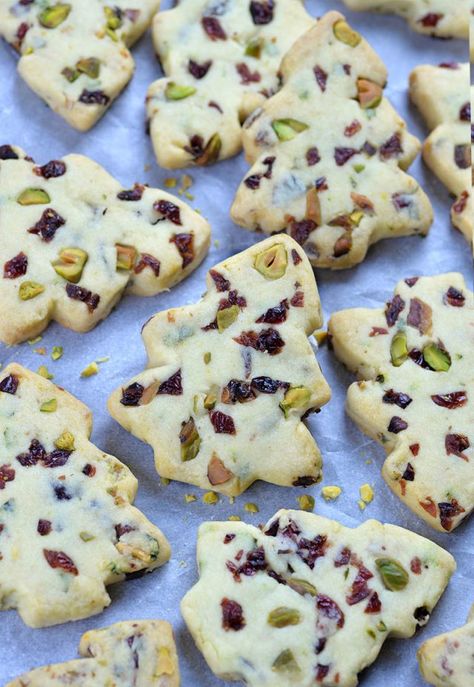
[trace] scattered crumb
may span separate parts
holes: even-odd
[[[258,505],[252,502],[249,502],[244,505],[245,512],[246,511],[252,513],[258,513],[259,511]]]
[[[167,478],[163,477],[161,477],[161,484],[164,486],[168,486],[170,484],[171,480]]]
[[[362,500],[365,504],[368,504],[373,500],[374,496],[374,492],[372,487],[368,484],[363,484],[359,489],[360,496]]]
[[[315,500],[313,496],[305,494],[297,497],[297,501],[298,501],[300,509],[305,511],[312,512],[314,509],[315,504]]]
[[[181,178],[181,186],[183,190],[183,191],[187,191],[193,184],[194,182],[193,178],[189,175],[188,174],[184,174]]]
[[[219,248],[220,244],[220,241],[217,239],[215,239],[214,242],[214,246],[215,248]]]
[[[232,506],[235,502],[235,498],[236,497],[232,496],[227,497],[229,498],[229,502]]]
[[[318,330],[313,333],[313,336],[319,346],[323,345],[327,339],[328,333],[326,330]]]
[[[372,459],[368,459],[364,462],[368,465],[371,465],[373,463]]]
[[[90,377],[97,374],[99,372],[99,368],[96,362],[94,361],[85,367],[80,374],[81,377],[86,378]]]
[[[51,354],[51,357],[53,361],[59,360],[62,357],[63,353],[63,347],[61,346],[53,346]]]
[[[358,501],[358,505],[361,511],[363,511],[366,507],[366,503],[364,501],[360,500]]]
[[[41,335],[27,341],[29,345],[34,345],[43,339]]]
[[[337,499],[340,495],[342,493],[342,489],[338,486],[327,486],[323,487],[321,492],[323,497],[326,501],[333,500]]]
[[[110,357],[106,356],[107,357],[97,358],[95,362],[99,364],[101,364],[109,361],[110,359]]]
[[[186,503],[196,502],[197,498],[194,494],[185,494],[184,499]]]
[[[164,183],[165,187],[168,188],[175,188],[177,184],[177,179],[173,177],[167,177],[169,178],[165,178]]]
[[[50,380],[54,378],[54,375],[49,372],[47,367],[44,365],[42,365],[38,368],[37,373],[46,379]]]
[[[242,519],[237,515],[230,515],[228,518],[229,521],[239,521]]]
[[[195,197],[194,195],[186,191],[185,193],[184,191],[184,195],[188,200],[193,201]]]
[[[35,349],[34,348],[33,352],[38,354],[41,355],[45,355],[46,353],[46,348],[44,347],[39,347]]]
[[[202,498],[203,502],[208,505],[214,505],[218,503],[219,501],[219,497],[217,493],[210,491],[204,494]]]

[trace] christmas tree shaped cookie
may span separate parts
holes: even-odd
[[[244,680],[249,687],[311,687],[318,684],[345,687],[355,687],[359,672],[375,660],[385,640],[391,635],[407,638],[413,635],[418,626],[426,624],[456,565],[452,556],[432,542],[405,529],[371,520],[354,529],[348,528],[335,521],[301,511],[280,510],[263,530],[238,522],[203,523],[199,531],[197,552],[200,580],[184,597],[181,607],[186,624],[212,670],[223,679]]]
[[[258,479],[281,485],[307,486],[320,480],[321,464],[320,453],[310,433],[302,421],[311,410],[317,410],[329,400],[330,393],[307,337],[321,324],[320,303],[313,272],[301,248],[289,237],[281,235],[258,244],[222,262],[208,272],[206,293],[200,303],[159,313],[144,326],[143,335],[148,354],[148,368],[126,383],[111,396],[108,406],[112,416],[126,429],[153,446],[157,471],[162,476],[232,495],[238,495]]]
[[[0,149],[0,281],[0,341],[11,344],[36,336],[53,320],[77,331],[88,331],[109,314],[125,290],[138,295],[155,295],[179,282],[199,265],[209,247],[210,231],[208,223],[187,205],[168,193],[137,184],[131,189],[125,189],[98,164],[81,155],[68,155],[62,160],[53,160],[39,167],[19,149],[4,144]]]
[[[137,489],[137,481],[127,467],[89,442],[92,425],[90,411],[82,403],[54,384],[16,364],[11,364],[0,374],[0,596],[2,609],[16,608],[24,622],[31,627],[41,627],[87,617],[101,612],[111,601],[105,586],[124,579],[127,575],[154,570],[169,559],[169,545],[162,533],[141,512],[131,505]]]
[[[420,648],[418,652],[418,658],[421,674],[426,681],[436,687],[471,687],[474,674],[474,605],[465,625],[457,629],[427,640]]]
[[[176,168],[192,165],[207,165],[234,155],[240,151],[242,144],[242,123],[249,114],[277,90],[279,83],[277,74],[282,57],[296,39],[315,22],[307,13],[301,0],[254,0],[243,2],[230,2],[226,0],[181,0],[174,8],[156,15],[153,26],[154,44],[166,76],[150,85],[147,98],[147,112],[150,123],[150,132],[157,160],[161,167]]]
[[[134,61],[129,49],[147,29],[153,15],[160,5],[159,0],[114,0],[109,4],[101,0],[70,0],[66,3],[44,0],[0,0],[0,34],[21,54],[17,70],[31,88],[56,112],[75,128],[81,131],[89,130],[100,118],[131,79],[134,69]]]
[[[460,274],[452,273],[431,277],[410,278],[398,283],[393,297],[384,308],[374,309],[355,308],[334,313],[328,326],[335,355],[362,380],[349,386],[346,405],[348,413],[364,432],[383,445],[388,455],[383,467],[383,476],[395,494],[432,527],[445,532],[453,531],[474,508],[474,408],[474,377],[472,360],[474,315],[473,294],[467,288]]]
[[[180,681],[177,655],[171,626],[165,621],[144,620],[120,622],[103,629],[86,632],[81,639],[79,651],[82,658],[63,663],[35,669],[10,682],[6,687],[61,687],[68,685],[75,687],[104,687],[109,685],[115,687],[179,687]]]
[[[432,220],[432,212],[428,199],[415,180],[404,172],[418,152],[419,142],[406,131],[406,126],[382,94],[388,73],[383,64],[364,39],[348,25],[338,12],[330,12],[296,42],[284,58],[281,68],[283,88],[248,119],[244,128],[244,149],[252,168],[238,189],[231,211],[234,221],[249,229],[260,229],[267,233],[285,230],[303,246],[313,265],[336,269],[350,267],[362,261],[370,245],[383,238],[427,233]]]
[[[474,220],[474,209],[472,201],[471,110],[470,64],[444,63],[439,66],[423,65],[415,68],[410,77],[410,92],[411,98],[420,111],[428,126],[432,131],[423,146],[423,157],[429,167],[456,198],[451,213],[453,223],[472,243]]]

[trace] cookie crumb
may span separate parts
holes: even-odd
[[[190,494],[185,494],[184,499],[186,503],[191,503],[196,501],[197,499],[197,498],[194,494],[188,493]]]
[[[327,486],[322,488],[321,493],[323,497],[326,501],[333,500],[338,498],[342,492],[341,488],[337,486]]]
[[[55,361],[59,360],[63,355],[63,347],[61,346],[53,346],[51,354],[51,358],[54,362]]]
[[[374,492],[372,487],[368,484],[366,483],[359,488],[360,497],[365,504],[369,504],[373,500],[374,496]]]
[[[81,371],[80,376],[84,378],[87,378],[92,376],[98,374],[99,370],[99,367],[95,361],[88,365]]]
[[[258,505],[252,502],[249,502],[244,505],[245,512],[246,511],[252,513],[258,513],[259,511]]]
[[[54,375],[50,373],[45,365],[41,365],[38,369],[37,372],[38,374],[46,379],[50,380],[54,378]]]
[[[309,512],[313,512],[315,504],[315,500],[313,496],[305,494],[298,497],[297,496],[297,500],[299,504],[300,509]]]
[[[219,501],[219,497],[217,493],[210,491],[204,494],[202,498],[203,502],[208,505],[214,505],[218,503]]]

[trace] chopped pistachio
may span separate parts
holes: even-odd
[[[222,146],[222,142],[220,137],[218,133],[214,133],[211,137],[206,145],[204,150],[199,156],[194,159],[194,163],[199,166],[204,166],[215,162],[218,160],[220,152]]]
[[[390,349],[391,361],[394,366],[398,367],[402,365],[408,357],[407,338],[406,333],[402,331],[398,331],[392,339]]]
[[[293,653],[290,649],[286,649],[281,652],[274,661],[272,665],[272,670],[278,672],[295,672],[300,671],[298,664],[295,659]]]
[[[40,411],[43,412],[55,412],[57,409],[57,399],[54,398],[44,402],[40,405]]]
[[[81,371],[80,376],[84,378],[87,378],[97,374],[99,372],[99,368],[96,362],[94,361],[89,364]]]
[[[376,565],[385,587],[390,591],[401,591],[407,586],[409,579],[409,575],[400,563],[394,559],[386,558],[380,558],[375,560]]]
[[[17,203],[23,206],[25,206],[50,203],[51,199],[48,193],[42,189],[38,188],[26,188],[17,198]]]
[[[129,271],[133,268],[136,258],[137,252],[135,248],[131,246],[127,246],[119,244],[116,244],[116,270],[122,270]]]
[[[218,310],[216,318],[217,320],[218,331],[221,333],[230,326],[232,325],[239,315],[240,309],[238,305],[232,305],[219,311]]]
[[[260,37],[250,40],[246,47],[245,51],[245,55],[258,59],[261,57],[261,53],[264,42],[263,38]]]
[[[353,168],[356,173],[360,173],[365,170],[365,165],[361,163],[357,163],[353,165]]]
[[[291,409],[300,409],[307,405],[311,396],[311,392],[307,387],[301,386],[291,387],[286,392],[283,399],[279,405],[283,411],[286,419],[288,417]]]
[[[381,632],[385,632],[387,631],[387,627],[383,620],[379,621],[377,625],[377,629]]]
[[[19,296],[21,300],[29,300],[34,298],[44,292],[45,288],[44,286],[36,282],[30,281],[22,282],[19,288]]]
[[[299,624],[301,620],[301,616],[298,610],[282,606],[275,609],[270,612],[267,618],[267,622],[273,627],[279,628],[283,628],[289,625],[295,625]]]
[[[70,67],[65,67],[61,72],[62,75],[66,78],[68,82],[72,83],[76,81],[79,77],[80,75],[79,71]]]
[[[38,369],[37,372],[38,374],[46,379],[50,380],[54,378],[54,377],[55,376],[50,373],[45,365],[41,365]]]
[[[33,349],[33,352],[40,355],[45,355],[46,353],[46,348],[44,347],[40,347]]]
[[[376,635],[375,631],[371,628],[368,628],[366,631],[369,636],[373,639],[376,639]]]
[[[229,521],[236,521],[236,522],[241,520],[241,518],[237,515],[230,515],[228,518]]]
[[[211,356],[212,357],[210,352],[206,352],[203,357],[204,361],[204,362],[207,366],[211,360]]]
[[[87,542],[88,542],[95,539],[95,536],[90,533],[85,531],[81,531],[79,534],[80,537],[82,541]]]
[[[321,492],[323,497],[326,501],[333,500],[334,500],[339,497],[342,491],[342,489],[338,486],[325,486],[327,487],[323,487]]]
[[[110,359],[110,357],[108,356],[103,356],[105,357],[97,358],[96,361],[98,364],[102,364],[109,361]]]
[[[364,217],[364,212],[361,210],[354,210],[350,215],[350,220],[353,226],[359,226],[359,225],[361,221]]]
[[[362,500],[358,500],[358,504],[359,508],[361,511],[365,510],[367,504]]]
[[[374,494],[373,488],[367,483],[362,485],[359,489],[360,496],[363,501],[367,504],[371,502],[373,500]]]
[[[244,506],[245,511],[252,513],[258,513],[259,511],[258,505],[255,503],[251,502],[247,502]]]
[[[76,64],[76,68],[78,72],[83,73],[90,77],[92,79],[98,78],[100,71],[100,60],[94,57],[80,59]]]
[[[204,494],[202,498],[203,502],[208,505],[214,505],[218,503],[219,499],[219,497],[217,493],[210,491]]]
[[[167,84],[165,91],[165,95],[168,100],[181,100],[186,98],[196,93],[196,88],[186,85],[180,85],[172,81]]]
[[[435,344],[433,343],[426,345],[423,349],[423,357],[426,363],[435,371],[448,371],[451,366],[451,358],[448,352]]]
[[[59,254],[59,258],[53,261],[52,265],[57,274],[72,283],[77,283],[80,281],[84,267],[88,259],[88,255],[87,252],[79,248],[72,247],[62,249]]]
[[[187,191],[193,185],[194,181],[191,175],[185,174],[181,177],[181,186],[183,191]]]
[[[318,345],[319,346],[323,345],[326,341],[327,340],[328,332],[325,330],[318,330],[313,333],[313,335]]]
[[[58,449],[63,450],[71,451],[75,450],[74,441],[74,436],[71,432],[65,431],[55,440],[54,444]]]
[[[105,17],[106,15],[107,26],[109,29],[114,30],[122,26],[121,10],[107,6],[104,9]]]
[[[208,393],[204,399],[203,405],[206,410],[210,410],[214,408],[216,404],[217,400],[217,397],[215,393],[211,392],[209,393]]]
[[[64,3],[57,3],[56,5],[47,7],[38,15],[38,21],[44,28],[52,29],[56,28],[67,19],[71,10],[71,5]]]
[[[351,28],[348,23],[344,20],[339,20],[334,24],[333,28],[333,32],[336,38],[340,41],[352,47],[356,47],[360,43],[362,39],[360,34]]]
[[[168,486],[170,484],[171,480],[167,478],[163,477],[161,477],[160,480],[162,485],[164,486]]]
[[[357,81],[358,99],[362,109],[373,108],[377,107],[380,103],[382,99],[383,91],[382,87],[374,82],[367,79],[359,78]]]
[[[291,118],[274,120],[272,121],[272,127],[280,141],[289,141],[296,137],[297,134],[309,128],[307,124]]]
[[[309,582],[303,579],[297,578],[291,578],[287,580],[288,586],[292,589],[298,593],[303,596],[307,594],[312,596],[316,596],[317,590],[315,586]]]
[[[254,261],[254,268],[267,279],[274,280],[281,278],[285,273],[287,268],[288,260],[287,252],[285,248],[282,244],[275,244],[275,245],[258,254]]]
[[[314,509],[315,504],[315,500],[313,496],[304,494],[298,497],[297,498],[299,505],[300,509],[305,511],[312,512]]]
[[[181,461],[186,462],[195,458],[199,452],[201,441],[200,436],[196,427],[194,419],[191,416],[187,422],[183,422],[179,436],[181,445]]]
[[[52,360],[55,361],[61,358],[63,354],[63,347],[61,346],[53,346],[51,356]]]
[[[43,337],[41,335],[27,341],[29,345],[34,345],[42,340]]]
[[[186,503],[196,502],[197,498],[194,494],[192,494],[188,493],[190,494],[185,494],[184,499]]]

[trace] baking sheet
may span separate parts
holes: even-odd
[[[213,676],[190,638],[179,612],[180,599],[197,578],[194,555],[197,527],[206,519],[220,520],[234,514],[255,525],[266,521],[279,507],[295,508],[302,490],[257,483],[232,504],[223,496],[215,507],[201,503],[201,490],[176,482],[163,487],[155,471],[151,449],[120,428],[106,412],[106,399],[115,387],[143,368],[146,360],[139,327],[156,311],[195,302],[204,290],[204,274],[210,266],[256,242],[258,236],[234,226],[227,215],[236,187],[248,169],[242,156],[205,169],[192,169],[194,204],[210,220],[215,241],[204,264],[192,276],[169,293],[150,298],[126,297],[107,320],[89,334],[77,334],[52,324],[39,344],[0,348],[0,362],[4,364],[14,360],[35,370],[43,363],[55,374],[54,381],[65,387],[92,408],[95,420],[92,441],[130,466],[140,483],[136,505],[167,534],[174,551],[171,562],[151,575],[111,587],[112,605],[99,616],[50,628],[33,630],[26,627],[13,610],[0,614],[0,680],[2,684],[31,667],[75,658],[81,633],[125,619],[160,618],[170,621],[176,631],[183,687],[216,687],[225,684]],[[448,535],[435,532],[404,507],[383,482],[380,472],[384,450],[364,436],[343,413],[345,391],[352,378],[324,347],[318,356],[333,393],[332,401],[308,423],[322,450],[324,462],[324,481],[307,491],[316,497],[316,512],[354,526],[371,517],[404,526],[439,543],[455,555],[459,567],[428,625],[411,640],[387,640],[378,661],[361,676],[363,687],[380,687],[395,682],[406,687],[421,685],[415,654],[419,644],[428,637],[463,623],[474,596],[474,519]],[[129,188],[135,180],[161,187],[168,176],[180,176],[157,168],[145,130],[144,99],[148,85],[161,74],[148,33],[134,50],[137,68],[133,81],[99,124],[85,135],[74,131],[48,108],[15,74],[16,58],[9,46],[0,43],[0,142],[20,145],[41,164],[74,151],[91,156]],[[338,272],[316,271],[325,317],[337,309],[357,306],[376,307],[389,298],[396,281],[409,276],[457,270],[472,284],[472,264],[467,243],[449,224],[449,194],[419,160],[410,169],[429,194],[435,210],[435,222],[428,239],[412,237],[382,242],[371,249],[365,262],[354,269]],[[337,0],[309,0],[307,7],[315,17],[332,8],[343,11],[379,53],[389,68],[388,97],[408,122],[410,131],[421,138],[427,133],[419,116],[407,100],[408,73],[416,64],[467,60],[467,43],[435,40],[411,32],[403,20],[392,16],[351,13]],[[368,482],[374,486],[375,499],[362,513],[357,506],[359,485]],[[82,380],[79,373],[90,361],[109,356],[97,376]],[[337,484],[344,489],[337,502],[326,504],[320,495],[321,486]],[[54,344],[64,346],[64,357],[56,362],[33,351],[40,345],[50,353]],[[258,503],[261,512],[254,515],[243,511],[247,501]],[[199,501],[185,504],[184,494],[194,493]]]

